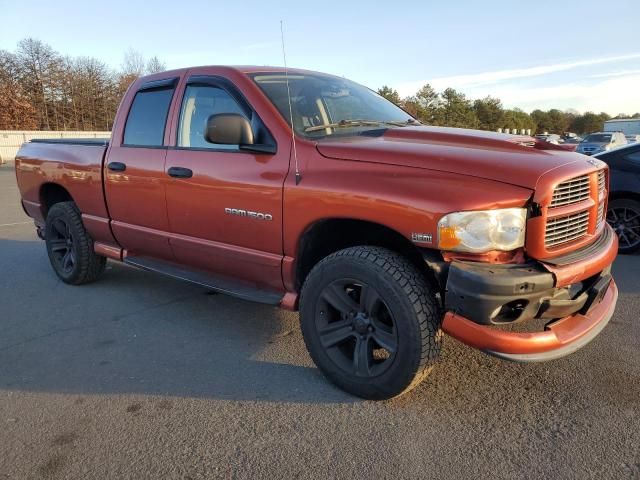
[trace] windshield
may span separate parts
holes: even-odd
[[[368,130],[404,126],[418,122],[401,109],[376,93],[365,87],[345,79],[317,74],[295,74],[288,75],[294,129],[298,134],[314,138],[337,134],[357,134]],[[282,73],[260,73],[252,76],[256,83],[287,121],[291,123],[287,91],[287,77]]]
[[[608,143],[611,141],[612,135],[610,134],[591,134],[586,137],[583,141],[583,143]]]

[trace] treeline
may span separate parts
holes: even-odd
[[[401,107],[424,123],[431,125],[469,128],[495,131],[499,129],[530,129],[534,133],[546,132],[560,134],[571,132],[583,134],[602,130],[603,122],[613,117],[604,112],[598,114],[591,112],[580,114],[576,111],[562,111],[556,108],[545,111],[537,109],[529,113],[519,109],[505,109],[499,98],[487,97],[473,101],[469,99],[462,93],[452,88],[448,88],[438,93],[431,85],[426,84],[413,96],[401,98],[397,91],[387,86],[378,89],[378,93]],[[620,114],[614,118],[640,118],[640,112],[633,115]]]
[[[147,60],[139,53],[133,50],[126,52],[121,67],[114,70],[96,58],[63,56],[41,41],[29,38],[19,42],[14,52],[0,50],[0,130],[111,130],[118,105],[128,86],[141,75],[165,70],[165,65],[156,57]],[[583,113],[553,109],[548,111],[536,110],[530,113],[517,109],[505,109],[499,98],[489,97],[473,101],[451,87],[439,93],[428,83],[412,96],[401,98],[397,91],[385,86],[377,90],[380,94],[395,103],[426,124],[489,130],[506,129],[530,129],[534,132],[564,133],[569,131],[581,134],[601,130],[603,121],[612,118],[605,113]],[[640,119],[640,112],[632,116]],[[621,113],[618,117],[629,117]]]
[[[63,56],[41,41],[28,38],[19,42],[14,53],[0,49],[0,130],[111,130],[116,111],[123,94],[132,81],[143,74],[166,70],[165,65],[156,57],[147,60],[138,52],[131,50],[125,53],[123,63],[117,71],[95,58]]]

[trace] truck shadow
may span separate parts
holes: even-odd
[[[202,288],[112,262],[104,276],[96,283],[79,287],[68,286],[59,281],[50,268],[42,242],[0,239],[0,263],[2,270],[0,281],[0,389],[41,391],[80,394],[119,394],[131,393],[228,399],[297,402],[352,402],[356,399],[331,386],[314,366],[307,353],[299,330],[297,314],[217,294]]]
[[[42,241],[0,240],[0,333],[0,389],[75,394],[137,394],[220,399],[224,400],[308,403],[353,403],[359,401],[334,387],[319,373],[308,356],[300,332],[297,314],[212,293],[205,289],[111,262],[105,276],[96,283],[73,288],[59,281],[50,269]],[[459,397],[469,384],[469,393],[461,396],[468,399],[478,385],[497,394],[516,378],[524,390],[533,377],[548,367],[506,364],[474,352],[450,339],[442,359],[427,382],[408,398],[410,402]],[[616,267],[622,293],[640,292],[636,261],[632,268],[625,263]],[[498,371],[509,373],[503,377]]]

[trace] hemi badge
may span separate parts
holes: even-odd
[[[418,243],[426,243],[431,244],[432,242],[432,234],[422,233],[412,233],[412,241]]]

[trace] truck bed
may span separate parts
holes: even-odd
[[[55,190],[62,186],[69,193],[80,209],[87,223],[105,224],[108,220],[103,191],[103,162],[109,143],[108,139],[35,139],[24,144],[17,153],[15,166],[17,181],[22,197],[22,202],[25,209],[38,225],[44,224],[46,213],[46,196],[59,194]]]

